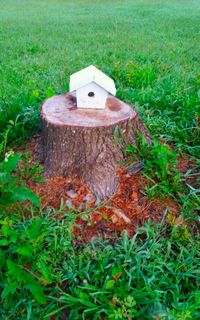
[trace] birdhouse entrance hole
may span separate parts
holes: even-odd
[[[89,98],[90,97],[94,97],[95,95],[95,93],[91,91],[91,92],[88,93]]]

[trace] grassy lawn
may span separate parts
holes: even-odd
[[[0,18],[1,22],[0,29],[1,33],[0,40],[1,55],[0,66],[0,106],[3,111],[0,116],[0,132],[4,131],[10,119],[14,121],[19,113],[16,131],[20,131],[21,138],[38,125],[37,109],[42,100],[50,95],[68,90],[69,74],[92,63],[114,78],[117,84],[119,97],[136,105],[138,110],[154,135],[162,136],[193,155],[199,155],[197,144],[199,137],[198,125],[199,85],[200,78],[199,57],[199,30],[200,4],[198,0],[186,1],[160,1],[94,1],[42,1],[7,1],[1,0]],[[20,121],[25,120],[25,125],[21,128]]]
[[[131,240],[125,234],[116,242],[101,240],[79,246],[73,244],[72,226],[75,224],[73,210],[66,212],[66,208],[62,208],[58,211],[51,209],[44,211],[40,208],[38,197],[25,188],[22,179],[24,172],[16,167],[21,159],[18,155],[12,155],[4,160],[5,152],[23,143],[39,129],[39,109],[42,101],[54,94],[68,91],[69,78],[70,74],[91,64],[95,65],[114,79],[118,88],[117,97],[133,105],[137,109],[153,138],[170,144],[174,153],[156,143],[146,155],[148,162],[145,169],[147,174],[152,171],[152,159],[157,157],[160,151],[168,158],[173,158],[180,153],[186,153],[199,164],[200,153],[199,143],[200,99],[200,52],[199,48],[200,30],[200,0],[134,0],[130,1],[48,0],[0,0],[0,227],[0,307],[0,320],[72,319],[115,319],[147,319],[184,320],[200,318],[199,271],[199,238],[196,228],[199,206],[198,189],[190,188],[177,196],[177,201],[182,204],[181,219],[177,220],[169,216],[167,223],[154,226],[150,223],[140,229]],[[165,175],[169,190],[174,175],[174,161]],[[27,173],[32,177],[40,172],[40,168]],[[20,207],[18,201],[31,200]],[[146,152],[145,148],[137,152],[142,155]],[[187,219],[195,225],[188,226]],[[158,171],[162,169],[162,165],[158,164]]]

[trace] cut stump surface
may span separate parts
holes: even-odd
[[[41,159],[44,164],[46,175],[48,177],[64,176],[65,177],[76,177],[84,181],[93,192],[97,196],[101,199],[106,199],[115,193],[118,189],[119,184],[116,173],[117,164],[124,160],[124,147],[128,144],[133,143],[137,141],[137,134],[140,133],[150,142],[150,138],[136,111],[127,104],[113,97],[109,96],[107,100],[105,109],[81,109],[76,107],[76,99],[70,94],[58,95],[46,100],[43,104],[41,110],[42,137],[41,144]]]

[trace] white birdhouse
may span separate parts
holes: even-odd
[[[112,96],[116,94],[116,90],[115,86],[114,81],[102,72],[92,65],[75,73],[70,76],[70,92],[76,95],[77,103],[77,108],[85,108],[104,109],[106,105],[106,100],[109,92]]]

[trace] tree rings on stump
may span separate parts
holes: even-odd
[[[124,149],[125,145],[136,141],[136,137],[139,132],[145,136],[150,143],[150,139],[146,130],[135,110],[127,104],[111,96],[108,96],[105,109],[82,109],[76,107],[76,100],[71,94],[61,94],[48,99],[43,103],[41,110],[42,137],[41,142],[41,157],[44,164],[45,172],[47,177],[63,176],[68,177],[77,177],[87,184],[93,193],[101,199],[106,199],[115,193],[118,189],[119,184],[116,173],[117,166],[124,158]]]

